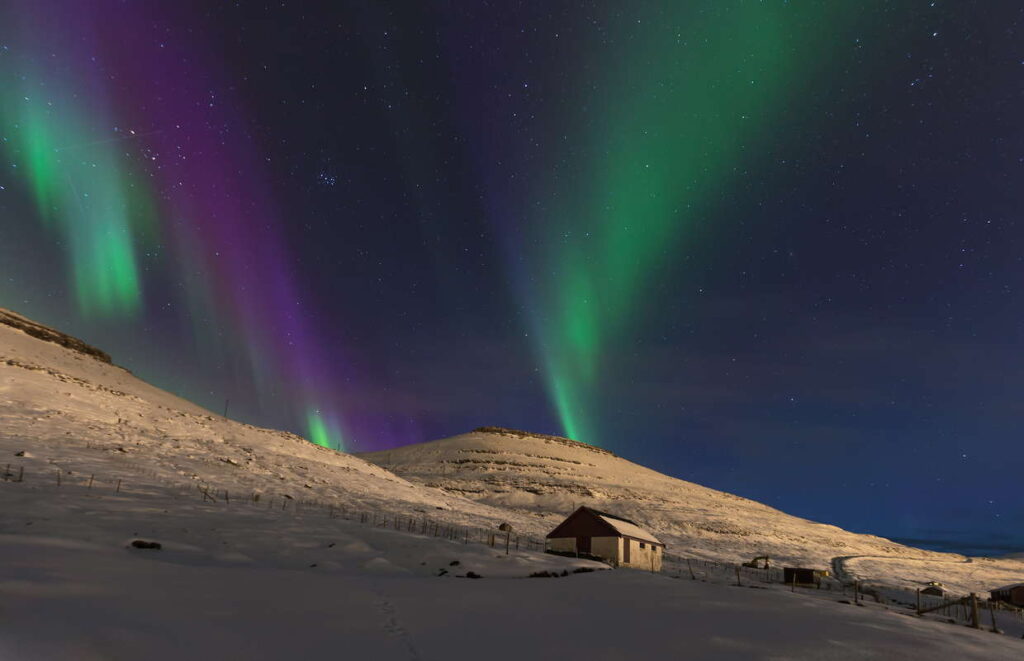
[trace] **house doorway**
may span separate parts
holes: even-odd
[[[591,553],[591,537],[587,536],[578,536],[576,542],[577,553]]]

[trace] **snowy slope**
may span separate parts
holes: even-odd
[[[0,452],[26,450],[33,456],[23,459],[26,470],[39,471],[34,463],[115,478],[209,485],[212,490],[321,501],[345,508],[416,514],[426,511],[457,524],[486,528],[508,520],[520,534],[540,538],[576,505],[587,504],[637,520],[668,544],[669,553],[734,562],[765,554],[782,561],[844,570],[847,576],[905,585],[940,579],[957,592],[978,591],[1022,579],[1024,560],[1011,558],[968,561],[962,556],[912,549],[893,542],[793,517],[761,504],[663,475],[591,446],[542,435],[482,432],[357,457],[323,449],[288,433],[261,429],[222,418],[146,383],[111,362],[103,351],[0,309]]]
[[[176,483],[195,482],[209,485],[213,490],[330,502],[346,507],[369,509],[388,507],[406,511],[443,508],[485,521],[501,519],[501,513],[404,480],[362,459],[316,446],[292,434],[259,428],[228,420],[148,384],[96,354],[80,349],[88,346],[51,329],[31,335],[7,323],[14,314],[0,308],[0,452],[13,460],[13,452],[26,451],[30,454],[22,462],[30,473],[59,467],[80,473],[123,477],[127,483],[142,479]]]
[[[1024,641],[905,616],[905,610],[874,603],[858,609],[831,592],[736,588],[721,584],[627,571],[599,571],[551,579],[525,578],[533,573],[602,567],[599,563],[485,545],[477,533],[445,536],[420,522],[489,530],[506,520],[520,532],[542,534],[572,503],[601,501],[620,513],[633,514],[674,545],[691,538],[707,557],[731,557],[730,533],[710,527],[763,518],[787,535],[813,525],[757,505],[669,478],[594,449],[552,441],[477,434],[392,452],[387,465],[405,453],[407,480],[362,459],[318,448],[294,436],[229,421],[140,381],[86,344],[0,313],[0,475],[0,595],[0,659],[11,661],[50,659],[267,659],[354,656],[388,660],[561,658],[618,659],[633,655],[725,659],[814,658],[1021,658]],[[675,529],[670,511],[685,495],[703,527]],[[130,548],[134,538],[160,542],[160,550]]]
[[[836,563],[849,576],[901,585],[919,584],[949,574],[946,584],[961,592],[979,591],[1024,575],[1024,563],[1014,559],[983,559],[971,562],[962,556],[911,548],[880,537],[852,533],[834,526],[791,516],[763,504],[667,476],[631,462],[602,449],[556,437],[490,428],[441,440],[391,450],[359,455],[409,480],[488,504],[544,516],[543,523],[551,528],[576,506],[586,505],[630,518],[647,528],[668,545],[667,551],[678,555],[736,562],[767,554],[775,561],[830,569],[834,558],[849,558]],[[885,558],[885,565],[858,561],[858,556]],[[969,563],[971,573],[960,570]]]

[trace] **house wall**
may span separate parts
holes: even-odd
[[[662,547],[645,542],[645,548],[641,550],[639,540],[609,536],[596,536],[591,538],[591,549],[590,554],[606,560],[616,567],[625,567],[657,572],[662,570]],[[577,551],[575,537],[547,538],[547,550],[573,553]],[[630,555],[630,560],[628,564],[623,562],[624,551],[623,547],[625,543],[631,544]]]
[[[566,537],[564,538],[547,538],[547,549],[549,550],[563,552],[576,552],[576,537]]]
[[[999,590],[991,591],[990,595],[993,600],[1004,601],[1017,606],[1024,606],[1024,586],[1023,586],[1005,590]]]
[[[640,547],[640,542],[634,539],[622,538],[622,544],[628,543],[631,545],[630,550],[630,563],[620,563],[620,566],[658,572],[662,567],[662,547],[645,542],[643,550]],[[620,552],[620,558],[624,556],[624,552]]]
[[[597,557],[607,560],[615,566],[619,566],[621,559],[622,539],[618,537],[605,536],[607,537],[593,537],[591,541],[591,554]]]
[[[607,536],[591,537],[591,546],[590,555],[602,558],[617,566],[621,556],[621,538]],[[577,538],[547,538],[547,550],[573,553],[577,551]]]

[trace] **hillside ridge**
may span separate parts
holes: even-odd
[[[570,447],[574,447],[598,453],[605,454],[615,457],[615,454],[609,450],[583,442],[560,436],[527,431],[496,426],[483,426],[473,430],[474,433],[483,433],[522,438],[536,438],[563,444]]]
[[[8,309],[0,308],[0,324],[22,331],[32,337],[64,347],[81,354],[86,355],[108,364],[113,364],[111,356],[107,353],[77,338],[29,319]]]

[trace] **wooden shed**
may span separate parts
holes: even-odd
[[[990,594],[993,601],[1002,601],[1018,607],[1024,607],[1024,582],[1005,586],[992,590]]]
[[[631,520],[584,506],[580,507],[546,536],[547,551],[558,553],[573,553],[605,560],[614,566],[659,571],[662,566],[662,556],[665,545],[654,536]]]
[[[811,568],[784,567],[783,571],[784,575],[784,582],[786,585],[813,586],[817,586],[820,580],[820,572]]]

